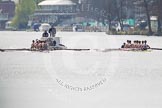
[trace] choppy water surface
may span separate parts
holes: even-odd
[[[0,108],[55,108],[53,107],[62,108],[84,108],[123,108],[162,108],[162,91],[161,93],[162,85],[162,51],[140,52],[113,51],[109,52],[101,52],[92,50],[90,51],[64,51],[42,52],[30,52],[26,51],[8,52],[0,52]],[[96,49],[115,48],[119,48],[123,42],[124,42],[128,39],[133,40],[147,40],[150,47],[162,48],[162,37],[130,36],[109,36],[104,33],[79,33],[61,32],[56,35],[61,38],[61,42],[69,48],[85,48]],[[29,48],[32,40],[41,38],[41,32],[5,32],[0,32],[0,48]]]

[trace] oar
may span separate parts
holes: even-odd
[[[62,50],[66,50],[79,51],[87,51],[91,49],[59,49]]]
[[[1,52],[8,51],[30,51],[30,49],[28,48],[18,48],[20,49],[16,48],[18,49],[0,49]]]
[[[114,51],[126,51],[124,49],[118,48],[102,49],[71,49],[67,48],[69,49],[60,49],[48,50],[50,51],[61,50],[65,50],[78,51],[86,51],[93,50],[101,52],[105,52]],[[18,49],[0,49],[0,52],[11,51],[33,51],[29,48],[22,48]],[[162,50],[162,48],[151,48],[149,49],[156,50]],[[42,50],[37,50],[40,51]]]
[[[162,50],[162,48],[151,48],[149,49],[156,50]]]
[[[20,49],[0,49],[0,52],[5,52],[5,51],[32,51],[31,49],[28,48],[20,48]],[[87,51],[91,49],[54,49],[54,50],[51,50],[51,51],[55,51],[55,50]],[[41,50],[38,50],[38,51],[41,51]],[[50,50],[49,50],[50,51]]]
[[[122,49],[118,48],[112,48],[108,49],[93,49],[96,51],[103,52],[116,51],[120,51]]]
[[[0,49],[0,52],[4,52],[6,50]]]

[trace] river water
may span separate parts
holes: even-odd
[[[36,52],[22,51],[0,52],[0,108],[72,108],[161,108],[162,106],[162,51],[157,51],[155,50],[147,52],[141,52],[111,51],[105,52],[93,50],[96,49],[115,48],[119,48],[124,41],[129,40],[147,40],[149,45],[156,48],[162,48],[162,37],[132,36],[115,36],[107,35],[103,33],[60,32],[56,35],[61,38],[61,43],[65,45],[69,48],[90,48],[90,51],[68,51]],[[0,31],[0,48],[29,48],[32,40],[41,38],[41,32],[29,32],[23,31],[19,32],[15,31],[14,32]]]

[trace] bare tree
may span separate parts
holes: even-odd
[[[151,26],[150,14],[148,5],[148,1],[144,0],[143,0],[145,9],[146,10],[146,14],[148,23],[148,27],[149,31],[148,30],[148,35],[152,35],[153,34]]]
[[[162,29],[161,27],[162,23],[162,0],[156,0],[157,4],[156,2],[157,6],[157,10],[158,22],[158,32],[161,33],[162,32],[161,28]]]

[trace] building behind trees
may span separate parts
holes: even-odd
[[[14,18],[15,12],[15,3],[13,1],[9,0],[3,0],[5,1],[2,0],[0,3],[0,29],[5,29],[5,26],[6,22],[12,20],[13,16]]]
[[[67,0],[58,0],[54,1],[46,0],[44,1],[43,1],[38,4],[39,8],[36,10],[35,11],[34,15],[32,16],[32,20],[36,23],[47,23],[54,24],[52,23],[59,24],[64,22],[68,23],[72,21],[75,17],[77,13],[76,6],[77,6],[76,3],[71,2],[73,1]]]

